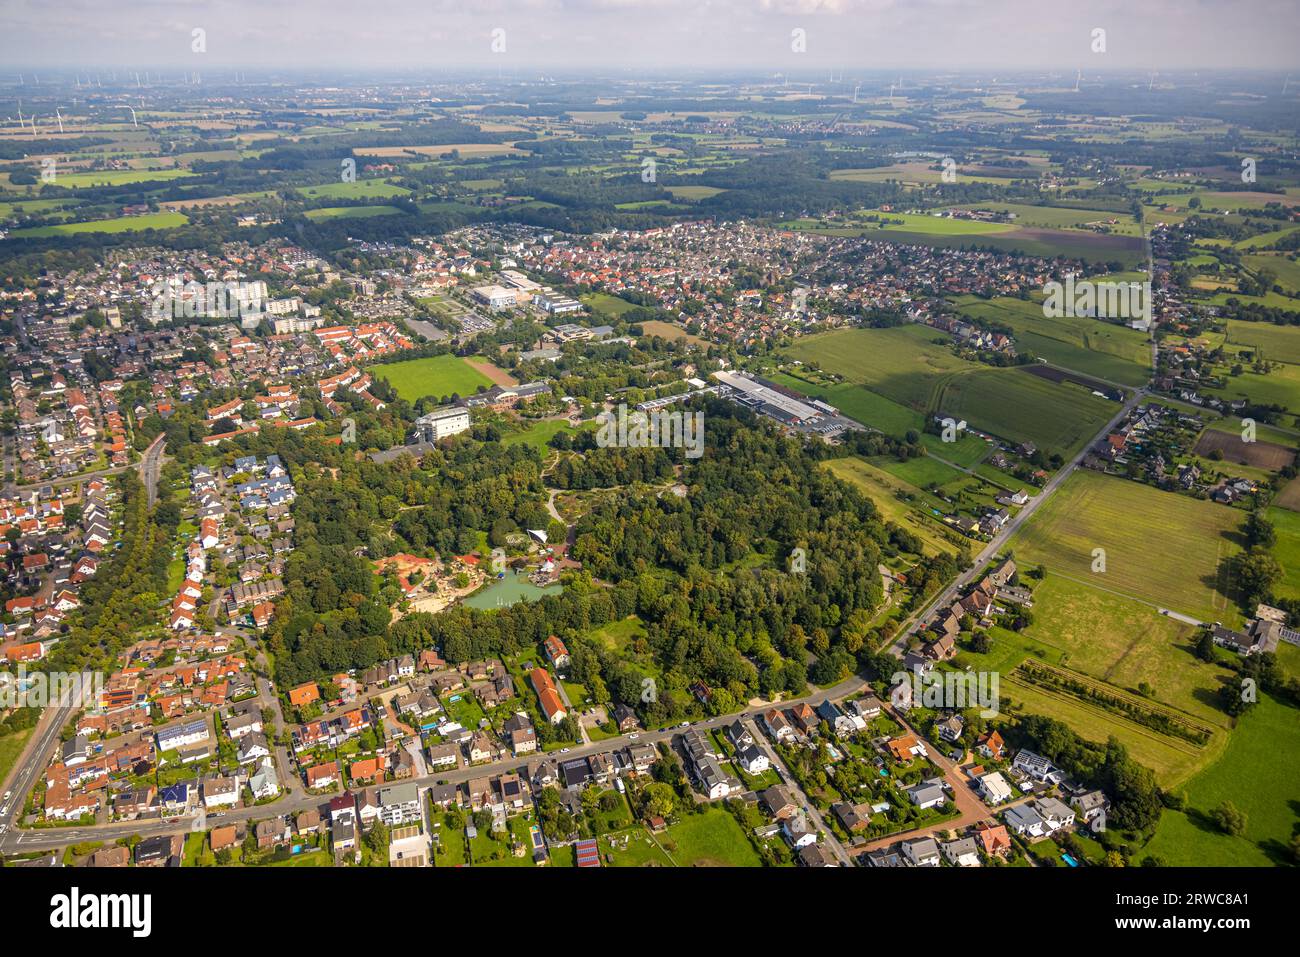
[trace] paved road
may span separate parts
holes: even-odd
[[[752,720],[749,720],[748,727],[757,744],[767,755],[772,765],[776,768],[787,788],[816,828],[821,831],[825,838],[824,844],[843,866],[853,866],[854,860],[835,833],[824,819],[819,809],[813,804],[765,735],[761,733]]]
[[[146,488],[148,505],[151,509],[156,502],[157,494],[157,488],[160,477],[166,440],[164,435],[160,434],[144,452],[138,466],[142,481]]]
[[[978,578],[987,564],[1002,551],[1008,541],[1058,488],[1081,463],[1096,442],[1102,439],[1145,398],[1146,390],[1141,388],[1125,403],[1121,409],[1077,455],[1054,475],[1043,488],[1026,505],[1019,509],[976,557],[971,567],[941,591],[913,617],[891,645],[891,652],[900,658],[906,649],[908,641],[938,608],[951,604],[963,590]]]
[[[891,846],[901,841],[912,840],[950,831],[958,831],[982,822],[994,820],[993,813],[970,787],[968,778],[956,763],[947,757],[940,748],[927,742],[927,750],[930,761],[940,768],[952,792],[953,801],[959,812],[958,818],[878,839],[867,844],[862,848],[861,852],[872,851]],[[911,725],[903,714],[891,705],[885,704],[884,709],[891,717],[920,740],[925,740],[918,730]]]
[[[88,840],[109,841],[133,835],[149,836],[187,832],[205,827],[262,819],[322,806],[328,802],[330,795],[314,795],[302,792],[288,795],[270,804],[210,814],[203,818],[158,819],[66,828],[19,830],[9,827],[0,838],[0,851],[11,854],[53,849]],[[473,778],[518,770],[536,755],[525,759],[513,757],[450,771],[409,779],[422,788],[439,783],[463,783]],[[854,676],[829,689],[779,703],[783,709],[805,702],[814,707],[829,698],[839,699],[860,691],[866,684],[862,677]],[[573,747],[565,753],[551,752],[545,756],[557,761],[615,751],[633,742],[630,735],[622,735],[595,743]],[[718,728],[741,717],[758,715],[772,707],[773,703],[763,703],[732,714],[696,722],[693,727],[704,729]],[[637,734],[635,741],[653,744],[669,740],[684,729],[668,728]],[[31,761],[23,767],[31,783],[44,766],[43,762]],[[15,790],[15,798],[26,793]],[[61,721],[55,723],[56,730],[62,726]],[[48,756],[48,748],[41,753]]]
[[[5,792],[12,791],[11,798],[0,802],[0,846],[1,850],[16,839],[15,822],[21,815],[28,795],[49,762],[50,756],[58,743],[62,729],[83,704],[69,692],[65,694],[60,704],[54,707],[46,708],[29,738],[22,754],[4,783]]]

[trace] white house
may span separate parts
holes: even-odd
[[[948,842],[942,845],[942,852],[945,859],[951,864],[962,867],[980,867],[980,861],[978,848],[975,838],[969,837],[958,840]]]
[[[1036,810],[1047,826],[1049,833],[1072,826],[1075,821],[1075,813],[1068,805],[1053,797],[1041,798],[1036,803]]]
[[[932,838],[923,838],[916,840],[903,842],[902,849],[904,856],[912,866],[923,867],[940,867],[940,851],[937,842]]]
[[[979,780],[979,793],[986,802],[994,805],[1003,803],[1012,798],[1012,788],[999,771],[982,776]]]

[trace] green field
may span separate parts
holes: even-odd
[[[1093,676],[1135,694],[1143,682],[1154,688],[1154,699],[1179,710],[1204,723],[1226,727],[1228,720],[1216,703],[1220,680],[1230,675],[1226,669],[1200,661],[1194,654],[1198,628],[1160,614],[1145,604],[1051,573],[1034,588],[1034,621],[1023,634],[1059,652],[1059,664]]]
[[[524,431],[510,434],[503,437],[502,444],[507,445],[525,444],[532,447],[545,454],[548,448],[549,441],[560,432],[566,432],[572,434],[578,431],[564,419],[552,419],[533,423]],[[594,427],[594,422],[590,425],[584,424],[583,428]]]
[[[30,728],[0,737],[0,782],[3,782],[20,755],[31,732]]]
[[[1276,539],[1271,552],[1282,568],[1282,576],[1273,586],[1275,596],[1281,598],[1300,599],[1300,514],[1281,507],[1274,506],[1267,509],[1267,519],[1274,524]]]
[[[833,405],[849,418],[893,436],[902,437],[910,430],[920,431],[924,425],[924,415],[890,400],[860,385],[848,383],[831,386],[818,385],[793,375],[778,373],[767,377],[772,381]]]
[[[1269,372],[1261,374],[1249,370],[1249,366],[1239,375],[1226,375],[1224,388],[1204,388],[1205,393],[1229,399],[1244,397],[1258,403],[1279,405],[1293,412],[1300,412],[1300,365],[1277,362]]]
[[[316,221],[343,218],[366,218],[378,216],[400,215],[402,211],[395,207],[387,205],[376,205],[374,206],[325,207],[305,211],[304,215],[309,219]]]
[[[383,199],[409,195],[410,190],[393,184],[384,179],[371,178],[357,180],[350,182],[341,182],[298,188],[298,192],[309,198],[351,199]]]
[[[79,223],[68,223],[50,226],[28,228],[15,230],[11,235],[15,237],[35,237],[97,232],[114,233],[152,229],[168,229],[186,225],[190,221],[184,214],[172,212],[158,212],[136,216],[122,217]]]
[[[1135,386],[1144,384],[1150,375],[1150,351],[1145,334],[1127,327],[1088,318],[1056,318],[1044,317],[1041,303],[1011,298],[982,299],[969,296],[953,299],[961,314],[1004,324],[1012,328],[1018,351],[1024,352],[1058,366],[1126,385]]]
[[[941,553],[956,554],[959,547],[945,538],[936,521],[925,520],[918,513],[917,508],[922,502],[910,503],[898,499],[896,492],[901,491],[916,495],[918,490],[898,478],[857,457],[824,461],[824,466],[839,478],[856,486],[872,499],[883,517],[914,534],[922,541],[927,555]]]
[[[402,399],[413,402],[425,396],[444,398],[453,395],[467,396],[477,392],[478,386],[491,387],[491,380],[458,357],[451,355],[440,355],[373,367],[373,374],[388,381]]]
[[[853,418],[895,435],[924,424],[924,415],[940,413],[967,420],[971,427],[1016,442],[1031,441],[1044,450],[1070,454],[1082,448],[1119,408],[1078,385],[1052,382],[1015,368],[996,369],[959,358],[949,350],[945,334],[918,324],[885,329],[849,329],[808,337],[789,349],[790,356],[849,381],[835,386],[813,386],[794,377],[778,375],[775,381],[826,399]],[[968,465],[982,458],[982,451],[972,445],[968,450],[948,449],[959,464]],[[864,386],[885,401],[853,391],[856,385]],[[935,453],[948,458],[942,448]]]
[[[843,377],[849,382],[863,385],[898,404],[922,413],[930,409],[941,386],[954,373],[969,372],[981,367],[955,356],[947,344],[947,336],[939,331],[915,324],[885,329],[847,329],[803,338],[788,350],[791,356]]]
[[[677,866],[758,867],[761,862],[746,835],[734,817],[723,809],[712,807],[702,813],[686,815],[656,838]]]
[[[904,460],[885,458],[877,459],[874,464],[887,473],[919,489],[924,489],[933,486],[943,486],[962,479],[964,474],[957,469],[928,456],[923,456]]]
[[[116,170],[58,173],[54,182],[55,186],[71,189],[76,189],[100,186],[110,186],[131,185],[148,182],[170,181],[197,175],[187,170],[167,169],[157,170]]]
[[[1295,797],[1300,793],[1300,764],[1290,757],[1300,752],[1300,714],[1294,709],[1261,693],[1258,704],[1240,719],[1220,760],[1188,782],[1186,788],[1187,808],[1183,811],[1165,810],[1144,854],[1156,855],[1172,866],[1274,866],[1291,862],[1286,850],[1299,824]],[[1240,838],[1221,833],[1206,816],[1225,801],[1230,801],[1247,816],[1245,833]]]
[[[633,615],[624,619],[610,623],[588,633],[588,637],[608,650],[623,653],[629,644],[638,639],[645,637],[646,631],[644,624],[639,617]]]
[[[1300,326],[1282,326],[1269,323],[1250,322],[1229,319],[1227,342],[1234,345],[1249,346],[1259,350],[1264,358],[1285,363],[1300,364]]]
[[[809,218],[779,223],[781,228],[814,232],[825,235],[856,237],[866,235],[892,242],[950,249],[980,247],[1049,258],[1063,256],[1097,264],[1116,261],[1135,269],[1143,260],[1142,240],[1139,236],[1103,235],[1087,231],[1013,226],[958,220],[945,220],[933,217],[915,217],[926,221],[913,228],[894,227],[884,230],[832,221],[823,224]],[[974,226],[995,226],[999,231],[954,233],[950,223],[962,223]]]
[[[1119,478],[1079,469],[1071,475],[1010,542],[1018,558],[1103,588],[1207,621],[1221,621],[1230,626],[1241,620],[1236,606],[1228,599],[1219,562],[1240,550],[1236,540],[1242,514],[1224,507]],[[1105,549],[1105,573],[1093,572],[1094,549]]]
[[[1262,254],[1245,255],[1241,257],[1243,264],[1253,272],[1263,269],[1267,269],[1275,274],[1279,285],[1292,292],[1300,291],[1300,262],[1279,253]]]
[[[1051,382],[1020,369],[1013,368],[982,371],[950,379],[939,396],[937,407],[941,413],[967,420],[971,426],[1017,443],[1029,441],[1045,451],[1058,453],[1067,458],[1082,449],[1119,410],[1119,406],[1078,385]]]
[[[990,201],[963,205],[957,208],[972,210],[985,210],[1013,214],[1016,226],[1041,227],[1057,229],[1066,228],[1086,228],[1087,224],[1114,219],[1118,222],[1107,227],[1114,233],[1126,235],[1140,235],[1139,228],[1131,213],[1034,205]]]
[[[635,305],[622,298],[605,293],[591,293],[581,297],[582,303],[596,312],[616,318],[637,307]]]

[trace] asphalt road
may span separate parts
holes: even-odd
[[[12,814],[5,818],[6,830],[0,837],[0,851],[10,854],[49,850],[85,841],[111,841],[134,835],[147,836],[181,833],[232,823],[263,819],[325,805],[334,794],[314,795],[303,792],[286,795],[271,804],[167,820],[154,819],[66,828],[16,829],[11,826]],[[557,761],[615,751],[635,742],[656,744],[670,739],[686,729],[675,727],[620,736],[558,752],[549,752],[545,756]],[[511,757],[497,761],[409,779],[422,788],[441,783],[463,783],[473,778],[519,770],[531,760],[542,755],[531,755],[526,758]],[[866,684],[862,678],[855,675],[831,688],[799,698],[780,702],[779,707],[786,708],[805,702],[815,707],[829,698],[840,699],[861,690]],[[714,729],[734,721],[737,717],[758,715],[772,707],[773,703],[765,703],[731,714],[695,722],[693,728]],[[49,756],[47,745],[38,751],[33,750],[22,772],[27,782],[21,792],[15,789],[15,799],[26,793],[46,764],[36,755]],[[70,708],[61,720],[54,722],[54,738],[70,713]]]

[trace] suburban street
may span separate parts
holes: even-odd
[[[173,819],[124,822],[99,825],[22,830],[13,827],[13,810],[4,818],[5,832],[0,837],[0,851],[10,854],[53,849],[84,841],[110,841],[134,835],[147,836],[185,832],[215,825],[250,821],[322,806],[334,795],[295,792],[269,804],[210,814]],[[511,758],[409,779],[422,788],[441,783],[460,784],[474,778],[518,770],[534,758]],[[828,699],[840,699],[862,690],[867,683],[856,675],[832,687],[803,697],[777,703],[779,707],[786,708],[802,703],[815,707]],[[54,731],[41,749],[28,751],[20,770],[28,790],[44,769],[49,750],[71,711],[67,709],[61,721],[54,722]],[[599,742],[571,748],[566,752],[550,752],[544,756],[557,761],[616,751],[633,742],[631,735],[621,735]],[[694,722],[693,727],[704,730],[719,728],[741,717],[753,717],[773,707],[773,703],[750,705],[743,711]],[[685,729],[672,727],[637,733],[635,741],[653,744],[668,740]]]

